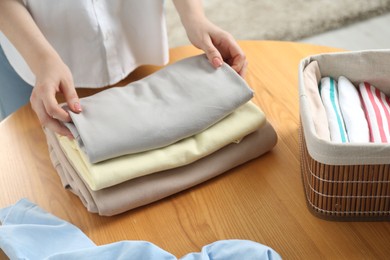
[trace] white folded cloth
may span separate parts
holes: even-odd
[[[358,89],[354,86],[350,80],[343,76],[340,76],[338,80],[338,85],[339,103],[348,136],[350,142],[369,142],[369,131],[367,122],[364,111],[362,107],[362,102],[359,93]]]
[[[337,86],[337,82],[333,78],[329,77],[324,77],[321,79],[320,90],[321,98],[327,115],[329,126],[331,141],[336,142],[345,143],[349,142],[348,136],[345,128],[344,121],[340,108],[338,94]]]

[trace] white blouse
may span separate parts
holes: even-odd
[[[68,0],[64,1],[42,0],[24,0],[24,3],[42,32],[71,70],[76,87],[100,87],[114,84],[124,78],[137,67],[144,64],[163,65],[167,63],[169,58],[167,36],[164,13],[164,0]],[[35,77],[22,57],[4,35],[0,31],[0,43],[10,63],[21,77],[28,83],[33,86],[35,85]]]

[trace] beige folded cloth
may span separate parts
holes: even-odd
[[[310,111],[314,125],[315,130],[318,138],[329,141],[330,137],[329,127],[326,113],[325,108],[322,102],[318,86],[321,79],[321,75],[317,61],[313,61],[307,65],[303,71],[304,87],[307,97],[308,95],[308,100],[310,107]]]
[[[60,144],[64,152],[80,175],[92,190],[98,190],[112,186],[138,177],[188,164],[208,155],[225,146],[253,132],[266,123],[266,119],[262,111],[252,102],[248,102],[217,123],[200,133],[165,147],[140,153],[127,155],[94,164],[91,164],[82,149],[80,149],[76,141],[71,141],[66,137],[59,137]]]
[[[130,180],[114,186],[96,191],[92,191],[83,181],[79,176],[80,175],[72,166],[63,152],[54,133],[47,129],[45,130],[51,159],[56,170],[59,175],[64,186],[78,196],[88,210],[100,215],[111,216],[151,203],[199,184],[248,161],[258,157],[270,150],[274,147],[277,141],[277,136],[272,126],[267,122],[261,128],[245,137],[241,142],[228,145],[210,155],[185,166],[180,167],[148,175]]]

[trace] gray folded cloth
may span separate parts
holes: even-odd
[[[267,122],[264,126],[247,136],[237,144],[233,143],[219,150],[208,156],[188,165],[140,177],[111,187],[96,191],[93,191],[85,184],[66,157],[62,150],[54,133],[47,129],[45,130],[51,159],[64,187],[68,189],[78,196],[88,211],[101,215],[110,216],[122,213],[129,210],[154,202],[189,188],[215,177],[235,167],[260,156],[273,148],[277,141],[277,136],[272,126]]]
[[[169,65],[147,77],[123,87],[111,88],[80,100],[83,112],[79,114],[69,111],[73,122],[67,125],[87,155],[91,163],[94,163],[124,155],[163,147],[190,136],[199,133],[223,118],[253,97],[253,92],[242,78],[228,64],[223,64],[221,68],[215,69],[210,65],[205,55],[200,55],[181,60],[173,64]]]

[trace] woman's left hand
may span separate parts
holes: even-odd
[[[248,63],[244,53],[231,34],[218,27],[205,18],[203,20],[186,27],[186,31],[189,39],[194,46],[204,51],[210,62],[216,69],[221,66],[223,61],[230,65],[236,72],[243,77],[245,75]]]
[[[248,63],[244,53],[234,38],[231,34],[223,30],[208,20],[204,13],[204,12],[201,0],[173,0],[174,3],[185,29],[190,42],[196,47],[203,50],[211,64],[216,68],[220,67],[224,61],[231,66],[237,73],[243,77],[245,75]]]

